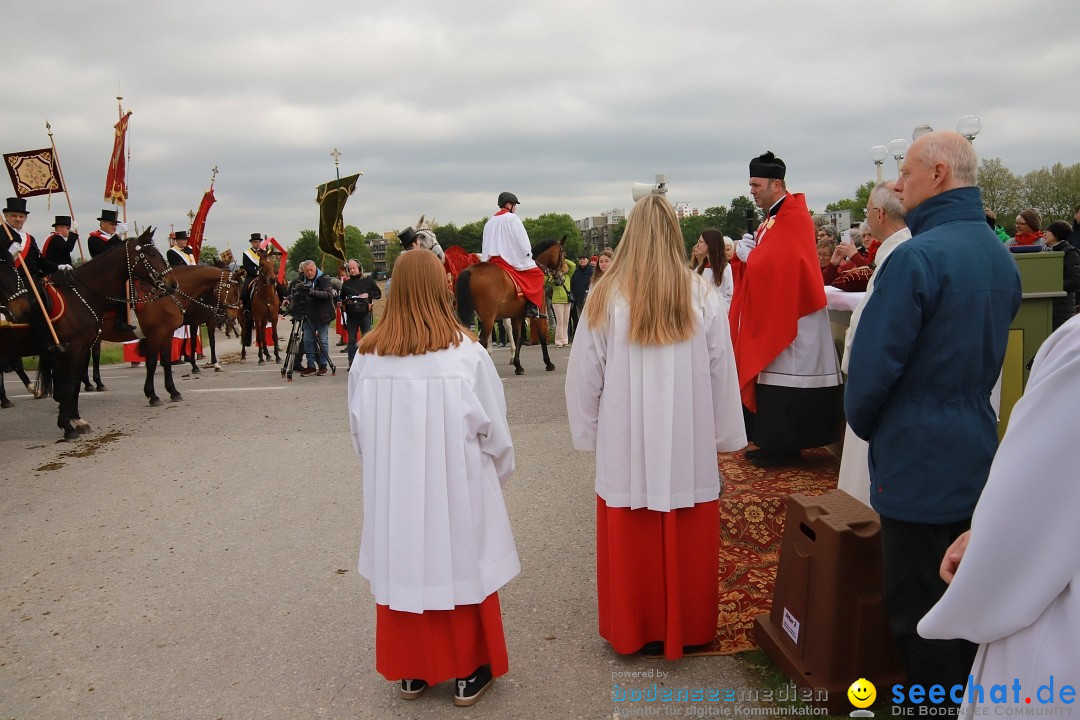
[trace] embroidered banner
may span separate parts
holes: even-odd
[[[4,162],[10,176],[15,193],[19,198],[64,192],[53,149],[45,149],[3,154]]]

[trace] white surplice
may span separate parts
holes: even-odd
[[[526,270],[537,267],[535,261],[532,257],[530,240],[522,222],[518,216],[509,212],[504,212],[488,218],[483,229],[481,260],[486,262],[493,256],[500,257],[511,266],[519,270]]]
[[[962,638],[981,644],[971,673],[985,693],[983,707],[989,707],[991,687],[996,684],[1008,685],[1009,704],[1013,704],[1013,682],[1021,682],[1018,712],[1076,707],[1062,704],[1058,696],[1064,684],[1080,690],[1080,506],[1080,485],[1075,474],[1080,462],[1080,448],[1070,433],[1080,401],[1080,319],[1077,315],[1045,340],[1034,361],[1025,393],[1013,409],[1006,434],[994,458],[989,477],[974,512],[970,542],[954,578],[942,598],[917,625],[920,635],[927,638]],[[1053,675],[1054,705],[1042,705],[1036,695],[1040,686],[1048,685]],[[976,703],[964,707],[967,717],[973,716]],[[999,705],[985,711],[986,715],[1000,715]]]
[[[606,326],[593,329],[582,312],[568,364],[565,391],[570,428],[575,449],[596,452],[596,492],[608,506],[668,511],[718,499],[721,488],[716,452],[737,450],[747,445],[735,363],[726,314],[719,293],[711,291],[704,280],[688,271],[693,283],[693,303],[699,325],[693,337],[677,344],[644,346],[629,342],[629,305],[619,293],[612,296]]]
[[[353,441],[363,465],[364,515],[358,571],[369,580],[376,602],[399,611],[448,610],[460,605],[477,604],[521,572],[501,488],[514,471],[514,453],[508,425],[502,384],[485,348],[466,337],[459,346],[421,355],[402,357],[358,353],[349,374],[349,415]]]
[[[870,507],[870,480],[868,464],[868,456],[869,444],[855,434],[848,424],[845,430],[845,435],[838,482],[838,489],[842,490]],[[847,374],[850,349],[857,326],[863,310],[873,290],[875,271],[868,281],[866,292],[852,312],[848,328],[845,335],[845,344],[841,367],[842,371]],[[905,227],[895,232],[882,242],[875,256],[875,266],[880,267],[895,248],[912,237],[910,230]]]

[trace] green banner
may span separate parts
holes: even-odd
[[[322,252],[344,261],[346,257],[345,246],[345,228],[342,215],[344,206],[348,198],[354,191],[359,174],[335,180],[318,186],[316,202],[320,205],[319,246]]]

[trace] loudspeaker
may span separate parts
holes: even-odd
[[[666,174],[657,174],[655,183],[643,183],[637,182],[633,183],[631,188],[633,201],[636,202],[641,199],[652,193],[661,194],[667,194]]]

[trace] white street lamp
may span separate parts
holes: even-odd
[[[956,127],[957,132],[967,138],[969,142],[973,142],[974,138],[981,130],[981,122],[978,116],[974,115],[964,115],[959,120]]]
[[[877,182],[881,183],[883,179],[883,163],[888,155],[888,149],[883,145],[874,145],[869,148],[869,155],[876,167],[876,174]]]
[[[930,125],[923,124],[915,127],[912,134],[912,141],[918,140],[920,137],[934,131]]]
[[[908,148],[908,142],[902,138],[898,138],[890,141],[887,145],[887,152],[896,160],[898,176],[900,171],[901,161],[903,160]]]

